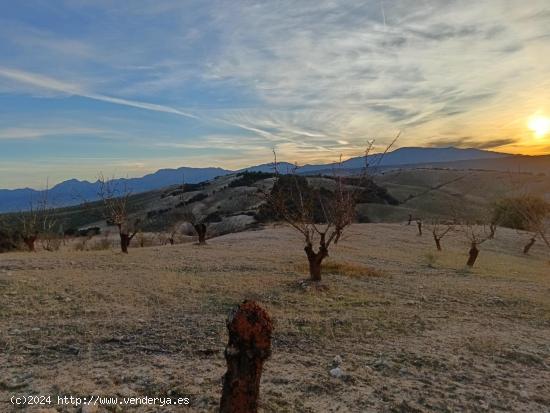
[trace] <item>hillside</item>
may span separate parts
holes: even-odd
[[[208,223],[209,236],[214,236],[243,230],[254,227],[261,223],[268,222],[275,217],[266,216],[261,210],[266,201],[263,193],[271,190],[275,179],[272,174],[257,172],[242,172],[217,178],[203,183],[172,186],[159,191],[153,191],[130,197],[131,218],[140,218],[143,223],[142,227],[146,231],[165,231],[175,224],[181,223],[186,219],[182,216],[188,211],[192,211],[204,221]],[[80,220],[78,226],[105,227],[105,221],[101,215],[101,203],[93,204],[61,210],[57,216],[61,222],[65,222],[64,228],[74,227],[76,216]],[[362,196],[361,202],[384,204],[396,203],[394,198],[386,192],[384,188],[372,185],[367,194]],[[308,186],[334,191],[334,179],[327,177],[307,177]],[[358,220],[365,221],[369,219],[361,215]],[[86,223],[83,217],[87,217]]]
[[[410,169],[393,170],[376,175],[376,182],[387,189],[389,193],[397,199],[400,204],[396,206],[382,205],[368,205],[368,214],[376,222],[388,222],[403,221],[410,213],[415,217],[427,219],[432,218],[459,218],[478,219],[487,217],[488,209],[492,203],[503,197],[512,195],[531,194],[543,195],[550,199],[550,176],[525,173],[521,174],[495,171],[475,170],[431,169],[418,168]]]
[[[444,240],[444,251],[436,255],[431,237],[417,237],[414,228],[396,224],[359,224],[351,227],[339,244],[332,249],[325,274],[326,292],[304,290],[298,281],[307,276],[301,240],[293,230],[281,226],[218,237],[202,247],[189,243],[170,246],[133,249],[127,257],[113,250],[80,252],[71,251],[5,254],[0,264],[0,363],[2,370],[0,397],[7,401],[11,395],[37,394],[190,397],[189,412],[215,412],[221,393],[221,378],[226,368],[223,352],[227,342],[226,317],[231,307],[247,298],[259,301],[276,320],[271,358],[266,362],[262,379],[260,411],[267,413],[294,412],[412,412],[435,411],[546,412],[550,407],[550,304],[547,250],[536,244],[530,256],[521,255],[522,235],[511,230],[499,229],[497,239],[483,245],[478,265],[469,271],[464,268],[468,245],[458,232]],[[340,379],[329,375],[337,355],[342,359]],[[182,408],[143,408],[135,411],[182,412]]]
[[[515,155],[513,156],[498,157],[490,159],[479,159],[463,160],[448,162],[427,162],[416,166],[421,166],[425,168],[443,168],[469,170],[488,170],[514,173],[512,174],[523,173],[544,174],[550,176],[550,155],[529,156],[523,155]]]
[[[219,168],[191,168],[183,167],[176,169],[162,169],[152,174],[146,175],[140,178],[123,178],[113,179],[113,184],[120,187],[124,186],[133,193],[137,194],[162,188],[184,182],[193,184],[231,173],[230,171]],[[54,186],[47,191],[48,200],[55,208],[80,204],[84,201],[91,202],[99,200],[100,181],[91,182],[71,179]],[[4,190],[0,189],[0,212],[11,212],[28,209],[31,202],[39,202],[46,194],[45,190],[26,189]]]
[[[476,149],[404,147],[391,151],[383,155],[379,154],[369,155],[367,161],[371,169],[376,171],[391,168],[413,168],[430,163],[437,165],[453,165],[457,162],[474,162],[470,164],[456,164],[456,168],[464,169],[466,165],[474,165],[482,169],[489,169],[494,161],[497,166],[510,165],[506,170],[517,170],[517,157],[510,157],[506,154]],[[274,164],[268,163],[232,171],[220,168],[191,168],[163,169],[139,178],[120,178],[115,180],[118,185],[124,186],[136,194],[186,182],[191,184],[210,180],[216,177],[245,171],[270,173],[274,172]],[[53,186],[47,193],[50,203],[57,207],[61,207],[79,204],[84,200],[90,202],[98,200],[99,182],[80,181],[76,179],[71,179]],[[333,164],[304,165],[296,169],[294,165],[286,162],[278,162],[278,171],[283,174],[296,172],[303,175],[322,174],[332,174],[336,166],[343,173],[353,174],[365,166],[365,158],[361,156],[347,159],[340,165]],[[0,189],[0,213],[18,211],[28,209],[31,202],[36,202],[46,195],[44,191],[25,188],[10,190]],[[550,169],[548,158],[542,157],[525,157],[521,164],[522,170],[529,171],[529,166],[534,162],[539,169],[545,166]],[[502,157],[509,160],[497,163]],[[483,167],[487,163],[488,167]]]
[[[540,194],[550,197],[550,176],[492,171],[418,168],[391,170],[375,175],[375,181],[382,192],[387,191],[387,196],[375,197],[367,203],[360,201],[357,209],[359,222],[401,222],[406,220],[410,213],[413,217],[428,220],[432,218],[460,218],[479,219],[487,217],[488,210],[494,201],[511,194]],[[165,231],[173,224],[182,220],[181,216],[183,204],[188,204],[192,209],[209,218],[209,231],[212,236],[254,227],[259,223],[258,212],[264,199],[258,191],[271,187],[273,180],[254,173],[238,173],[218,177],[212,180],[198,184],[187,184],[182,192],[181,185],[175,185],[162,189],[137,194],[130,196],[129,209],[131,216],[142,218],[146,231]],[[84,205],[55,209],[55,220],[62,229],[90,227],[105,227],[102,202],[92,202]],[[331,179],[309,176],[310,185],[331,187]]]

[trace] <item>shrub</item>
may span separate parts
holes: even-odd
[[[228,187],[233,188],[235,187],[250,186],[259,181],[265,179],[271,178],[276,175],[272,173],[260,172],[250,172],[246,171],[241,173],[237,174],[238,179],[236,179],[229,183]]]
[[[61,237],[59,235],[52,233],[48,233],[44,235],[40,238],[40,242],[43,249],[47,251],[53,252],[59,250],[63,241]]]
[[[105,237],[98,240],[90,246],[90,250],[94,251],[98,251],[107,250],[111,248],[111,242],[112,241]]]
[[[171,196],[172,197],[182,195],[183,193],[196,191],[199,190],[204,189],[209,183],[205,181],[205,182],[198,183],[192,184],[194,183],[187,183],[182,186],[181,184],[177,189],[161,194],[161,199]]]
[[[203,193],[199,193],[188,199],[190,200],[179,202],[176,206],[176,208],[182,208],[192,203],[199,202],[209,197],[207,195]]]
[[[17,234],[10,232],[6,230],[0,230],[0,253],[5,252],[13,251],[18,249],[18,238]]]
[[[101,229],[98,227],[90,227],[88,228],[82,229],[78,231],[78,235],[81,236],[85,237],[89,236],[98,235],[101,233]]]
[[[327,261],[324,266],[323,270],[327,274],[344,276],[352,278],[366,278],[375,277],[373,278],[383,277],[386,275],[381,271],[373,268],[358,264],[347,262],[343,262]],[[303,273],[307,272],[308,268],[306,264],[299,264],[295,266],[296,271]]]
[[[529,195],[518,197],[510,197],[504,198],[496,202],[493,207],[492,222],[505,227],[521,230],[530,230],[534,221],[542,221],[550,212],[550,204],[543,198],[539,196]]]
[[[80,239],[82,240],[78,240],[74,245],[74,250],[77,251],[85,251],[86,249],[86,247],[87,239]]]

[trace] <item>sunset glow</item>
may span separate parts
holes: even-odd
[[[534,132],[535,136],[538,138],[542,138],[546,136],[550,131],[550,118],[545,116],[538,115],[534,115],[533,117],[529,119],[528,126],[530,130]]]
[[[3,2],[0,36],[0,188],[42,187],[47,176],[51,185],[72,178],[94,180],[99,170],[108,175],[136,177],[165,168],[214,166],[235,169],[271,162],[273,148],[281,160],[299,164],[326,163],[363,154],[367,140],[375,139],[375,151],[382,151],[400,131],[400,137],[393,147],[445,147],[472,148],[518,154],[541,155],[550,153],[550,58],[550,3],[546,0],[425,1],[387,0],[359,2],[340,0],[299,1],[131,0],[83,0],[54,2]]]

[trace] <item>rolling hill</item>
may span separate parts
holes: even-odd
[[[476,149],[444,148],[429,148],[410,147],[397,149],[382,156],[378,154],[369,155],[367,161],[370,167],[377,173],[384,171],[399,169],[432,168],[493,170],[498,171],[544,173],[550,174],[550,155],[536,156],[512,155]],[[139,178],[121,178],[114,180],[117,185],[124,186],[136,194],[180,184],[184,181],[191,184],[210,180],[216,177],[228,175],[244,171],[257,172],[273,172],[274,168],[272,163],[247,167],[237,171],[218,168],[193,168],[183,167],[175,169],[163,169]],[[76,205],[85,200],[89,202],[98,199],[99,182],[92,182],[70,179],[52,187],[48,192],[49,202],[57,207]],[[44,195],[43,191],[27,188],[10,190],[0,190],[0,213],[11,212],[27,209],[31,202],[41,199]],[[296,172],[303,175],[332,174],[336,164],[305,165],[295,169],[294,165],[282,161],[278,166],[279,173]],[[365,165],[365,157],[355,157],[342,162],[342,170],[350,174],[355,173]]]

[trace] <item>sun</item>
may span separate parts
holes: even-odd
[[[528,128],[535,133],[536,138],[542,138],[547,135],[550,131],[550,117],[539,115],[533,115],[528,122]]]

